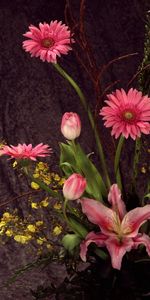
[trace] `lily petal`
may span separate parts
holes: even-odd
[[[121,228],[121,230],[123,234],[128,236],[129,237],[136,237],[138,233],[138,231],[141,225],[147,221],[149,218],[150,220],[150,205],[147,205],[143,207],[138,207],[128,212],[125,216],[122,221]]]
[[[119,215],[120,219],[121,221],[126,213],[126,209],[125,204],[122,200],[121,197],[121,193],[120,189],[119,189],[117,184],[113,184],[110,189],[108,196],[108,200],[111,205],[112,203],[112,209]]]
[[[95,243],[96,245],[100,247],[104,247],[105,245],[105,241],[107,238],[108,237],[103,234],[99,233],[97,233],[97,234],[93,232],[90,232],[86,237],[86,238],[80,245],[80,256],[83,261],[86,262],[86,256],[88,248],[88,247],[91,243]]]
[[[111,209],[105,206],[101,203],[93,199],[85,198],[84,198],[80,200],[80,202],[82,206],[82,210],[85,215],[86,213],[86,215],[90,222],[99,226],[101,230],[104,234],[113,235],[115,235],[114,230],[115,232],[115,221],[117,218],[116,213]]]
[[[129,238],[124,238],[120,243],[118,239],[114,237],[110,237],[105,243],[106,246],[108,250],[111,257],[112,267],[116,269],[120,270],[121,268],[122,259],[126,252],[128,252],[132,249],[134,244],[133,240]]]
[[[140,244],[144,244],[146,248],[146,250],[149,256],[150,256],[150,237],[147,235],[143,233],[144,234],[138,234],[137,237],[133,238],[134,244],[134,246],[133,246],[135,250]]]

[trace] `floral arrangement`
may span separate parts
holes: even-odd
[[[58,219],[63,220],[64,227],[59,225],[55,226],[54,231],[55,237],[63,232],[62,245],[72,255],[76,255],[84,261],[95,255],[104,260],[111,258],[111,263],[113,268],[120,270],[123,259],[127,252],[132,252],[132,257],[134,261],[134,253],[140,257],[150,256],[150,229],[148,221],[150,217],[150,185],[149,178],[147,178],[146,187],[142,197],[138,196],[138,170],[141,150],[142,136],[150,134],[150,97],[142,91],[132,87],[126,91],[122,88],[107,93],[113,86],[109,86],[100,97],[106,101],[100,106],[100,99],[96,106],[96,112],[98,111],[98,117],[103,119],[105,128],[111,128],[110,141],[115,144],[114,167],[113,176],[109,174],[109,167],[106,161],[99,129],[97,125],[98,120],[92,112],[95,108],[91,109],[83,93],[78,85],[72,78],[58,63],[62,55],[67,55],[77,42],[76,36],[66,25],[56,20],[48,23],[40,23],[38,27],[30,25],[29,30],[24,35],[23,49],[31,54],[31,57],[38,57],[44,62],[50,63],[57,71],[75,90],[88,116],[95,140],[101,168],[99,169],[92,161],[91,153],[86,154],[77,140],[81,133],[82,129],[80,117],[76,112],[66,112],[62,117],[60,128],[62,135],[66,139],[66,143],[60,143],[60,159],[59,163],[61,175],[50,172],[46,162],[36,162],[40,157],[44,158],[52,154],[52,150],[49,146],[42,143],[35,146],[31,144],[1,145],[0,154],[8,156],[13,162],[13,166],[22,172],[28,179],[31,186],[35,191],[44,190],[47,198],[38,202],[30,201],[32,209],[36,209],[49,206],[54,209]],[[29,224],[24,222],[16,215],[5,212],[0,221],[1,234],[11,238],[14,234],[14,241],[24,244],[33,239],[35,234],[39,245],[45,243],[49,251],[53,251],[53,247],[45,237],[39,235],[44,222],[40,220],[34,223],[28,220]],[[122,149],[126,149],[126,139],[132,139],[135,146],[135,152],[133,156],[133,165],[130,194],[125,188],[126,182],[122,173],[121,162]],[[106,66],[102,66],[98,78],[102,76]],[[57,200],[54,205],[51,199]],[[16,231],[22,228],[21,234]]]

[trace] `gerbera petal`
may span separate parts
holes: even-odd
[[[80,255],[81,259],[85,262],[86,260],[86,256],[88,248],[88,247],[91,243],[95,243],[96,245],[100,247],[104,247],[105,245],[105,241],[107,238],[108,237],[103,234],[99,233],[97,233],[97,234],[93,232],[90,232],[86,237],[86,238],[80,245]]]
[[[14,145],[8,146],[4,146],[0,151],[0,155],[7,155],[11,157],[11,158],[20,159],[27,159],[36,160],[37,157],[45,157],[50,155],[52,151],[52,149],[47,145],[40,144],[35,147],[32,146],[32,144],[26,145],[25,143],[23,144],[18,144],[18,146],[12,146]]]
[[[121,227],[121,231],[126,235],[129,237],[135,237],[138,233],[138,231],[141,225],[147,221],[149,218],[150,220],[150,205],[147,205],[143,207],[138,207],[128,212],[125,216],[122,221]]]
[[[71,37],[73,36],[72,35],[68,27],[69,26],[63,25],[61,21],[59,23],[56,19],[56,21],[51,21],[50,24],[44,23],[39,23],[39,28],[34,26],[33,25],[29,26],[29,31],[23,35],[28,38],[30,39],[28,40],[23,42],[23,47],[26,52],[30,52],[31,56],[40,57],[41,60],[53,63],[57,63],[57,56],[61,56],[61,54],[65,54],[64,55],[68,54],[68,51],[72,49],[70,44],[74,42],[74,41]]]
[[[147,96],[143,96],[141,92],[135,89],[131,88],[127,94],[123,89],[117,90],[111,94],[107,95],[108,100],[105,101],[107,105],[100,110],[100,115],[102,115],[105,122],[104,125],[107,127],[112,127],[111,135],[115,135],[115,138],[117,138],[122,134],[126,139],[130,136],[134,141],[136,138],[141,136],[141,133],[148,134],[150,133],[150,123],[149,125],[150,117],[150,98]]]

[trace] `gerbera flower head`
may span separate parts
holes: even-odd
[[[37,146],[33,147],[32,144],[26,145],[25,143],[23,144],[18,144],[17,146],[9,145],[11,146],[6,145],[1,149],[0,150],[0,155],[7,155],[11,157],[9,158],[22,159],[30,159],[36,161],[37,157],[45,157],[50,155],[52,151],[52,150],[48,145],[44,145],[43,143],[38,144]]]
[[[150,99],[147,95],[143,96],[141,92],[135,89],[131,88],[127,94],[123,89],[117,90],[111,94],[107,95],[108,100],[106,100],[107,106],[103,107],[100,111],[100,115],[102,115],[105,121],[104,125],[107,127],[112,127],[111,135],[114,135],[116,139],[122,134],[126,138],[130,137],[135,140],[136,138],[141,136],[141,133],[148,134],[150,133]]]
[[[74,41],[71,37],[71,33],[68,27],[60,21],[60,23],[56,19],[55,21],[51,21],[50,24],[44,23],[39,23],[39,28],[32,25],[29,26],[29,31],[24,34],[23,35],[28,38],[28,39],[23,42],[23,47],[26,52],[30,52],[31,56],[40,57],[41,60],[44,61],[55,63],[57,63],[57,56],[61,56],[61,54],[68,54],[68,51],[72,49],[70,45]]]

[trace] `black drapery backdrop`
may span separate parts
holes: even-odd
[[[0,39],[1,43],[0,60],[1,90],[0,88],[0,137],[5,140],[8,144],[27,143],[31,143],[35,145],[41,142],[49,144],[53,149],[54,153],[52,157],[48,159],[49,164],[55,168],[59,153],[58,141],[63,140],[60,131],[60,123],[62,115],[65,111],[74,111],[80,114],[83,126],[83,132],[80,140],[86,149],[90,151],[94,144],[87,118],[73,89],[56,72],[52,66],[36,58],[30,58],[30,55],[24,52],[22,48],[23,34],[27,31],[30,24],[38,25],[39,22],[49,22],[56,19],[65,22],[64,17],[64,13],[65,1],[61,0],[29,0],[1,0],[0,5]],[[110,0],[106,1],[100,0],[95,0],[91,1],[87,0],[85,14],[85,24],[88,36],[92,44],[98,64],[103,64],[116,57],[130,53],[138,52],[137,56],[122,61],[113,65],[107,73],[103,84],[120,79],[119,86],[124,88],[135,72],[142,60],[144,40],[144,22],[146,10],[150,9],[150,5],[148,0]],[[20,180],[14,173],[6,159],[1,158],[0,163],[0,199],[2,203],[11,198],[18,195],[27,190],[26,182],[20,184]],[[0,299],[13,299],[17,300],[26,299],[31,299],[29,292],[29,288],[36,288],[36,285],[47,281],[53,269],[39,273],[34,270],[30,273],[31,279],[26,276],[18,282],[7,291],[2,292]],[[29,259],[23,248],[9,243],[1,247],[0,254],[0,281],[3,282],[5,275],[8,276],[14,268],[23,263],[27,263]],[[94,93],[91,82],[77,61],[73,51],[66,56],[59,59],[59,63],[74,77],[82,88],[90,102],[94,102]],[[80,1],[76,0],[70,0],[75,15],[78,16],[79,5]],[[59,272],[55,272],[55,276],[51,276],[59,279]],[[22,204],[17,202],[14,203],[22,209]],[[109,145],[105,143],[107,153]]]

